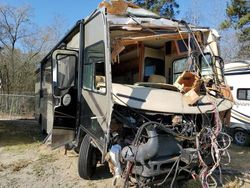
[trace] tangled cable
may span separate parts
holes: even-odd
[[[209,176],[213,180],[212,174],[216,168],[219,168],[220,173],[221,172],[220,167],[222,156],[226,155],[228,158],[228,162],[230,162],[230,156],[227,150],[231,143],[231,138],[228,134],[221,132],[222,130],[222,125],[217,105],[214,100],[210,96],[211,101],[209,101],[213,104],[214,108],[213,113],[214,113],[215,125],[214,127],[205,127],[197,134],[196,139],[196,145],[198,154],[198,158],[201,166],[202,166],[202,168],[200,172],[199,177],[204,188],[208,188],[209,187],[208,180]],[[211,150],[209,154],[212,160],[211,162],[204,159],[206,156],[204,158],[203,152],[204,154],[204,143],[206,143],[205,145],[207,150]],[[218,141],[219,138],[221,138],[221,141]]]

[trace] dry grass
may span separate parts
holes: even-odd
[[[46,171],[46,168],[49,163],[52,163],[59,159],[58,158],[57,155],[53,153],[54,154],[41,154],[40,153],[39,158],[33,166],[32,168],[35,173],[35,174],[37,177],[41,177],[41,176],[45,175]]]
[[[13,172],[17,172],[24,168],[25,168],[33,161],[27,160],[22,159],[18,161],[14,163],[13,163],[10,165],[9,166]]]
[[[30,164],[33,162],[30,160],[20,159],[20,160],[12,162],[13,163],[7,164],[0,163],[0,172],[2,172],[6,170],[11,170],[11,172],[17,172],[24,168],[25,168]]]
[[[14,152],[18,153],[23,152],[29,149],[37,148],[41,143],[42,139],[43,139],[39,131],[39,127],[35,124],[31,125],[33,126],[27,125],[15,125],[15,121],[10,121],[10,123],[8,124],[3,124],[6,122],[2,122],[4,123],[0,125],[0,147],[4,147],[3,152]]]
[[[28,150],[33,149],[34,149],[40,146],[41,144],[40,142],[36,141],[37,142],[26,144],[22,144],[7,146],[4,148],[3,152],[9,152],[18,153],[22,153]]]
[[[6,165],[4,165],[4,164],[0,162],[0,172],[4,171],[6,169]]]

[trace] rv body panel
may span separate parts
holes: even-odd
[[[40,108],[41,103],[40,99],[41,93],[41,69],[40,67],[36,70],[35,74],[36,78],[35,87],[35,119],[38,120],[39,124],[41,123]]]
[[[76,33],[73,37],[67,44],[66,46],[68,46],[65,48],[69,49],[76,50],[78,51],[80,47],[80,31]]]
[[[217,31],[213,29],[209,30],[211,31],[205,33],[204,36],[207,45],[205,47],[204,51],[205,53],[208,52],[212,54],[212,56],[217,57],[219,57],[220,56],[219,51],[219,47],[218,45],[220,37]],[[215,58],[214,63],[215,64],[215,68],[213,70],[217,76],[218,77],[218,81],[224,83],[224,79],[222,71],[222,66],[221,58]]]
[[[232,128],[236,128],[239,127],[243,129],[250,130],[250,81],[249,83],[250,75],[250,63],[244,63],[236,62],[234,63],[230,63],[225,65],[225,74],[226,80],[228,84],[231,88],[232,93],[234,97],[235,103],[232,110],[232,114],[231,118]]]
[[[42,131],[47,133],[47,134],[51,133],[53,125],[54,113],[53,105],[52,90],[52,81],[51,83],[52,75],[52,66],[51,59],[48,59],[45,63],[41,65],[41,86],[40,105],[41,123]]]
[[[168,89],[161,89],[132,85],[112,84],[113,91],[112,91],[114,95],[113,99],[115,103],[123,106],[128,106],[132,108],[148,111],[153,113],[182,114],[197,114],[204,113],[208,111],[213,111],[216,103],[219,111],[224,111],[228,109],[232,108],[232,102],[228,100],[219,99],[213,98],[215,97],[202,96],[199,102],[199,109],[197,105],[191,106],[187,103],[182,93],[178,91],[172,91]],[[163,86],[166,84],[162,84],[162,88]]]

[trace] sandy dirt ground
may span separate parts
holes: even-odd
[[[103,188],[108,187],[112,187],[112,176],[106,166],[99,164],[95,175],[92,180],[84,180],[79,177],[77,168],[78,156],[75,152],[69,151],[66,156],[64,153],[64,149],[51,150],[50,147],[42,143],[43,138],[40,134],[39,128],[37,124],[34,120],[14,120],[8,121],[0,121],[0,188],[13,188],[17,187],[26,188],[33,187],[38,188],[71,187],[98,187]],[[224,187],[233,188],[241,187],[246,188],[250,188],[250,148],[244,148],[232,145],[230,152],[232,159],[231,165],[224,168],[223,173]],[[193,185],[189,187],[194,187]]]
[[[40,135],[38,125],[33,121],[12,121],[0,121],[0,188],[7,187],[36,187],[36,188],[53,187],[110,187],[112,181],[112,177],[109,173],[107,167],[99,165],[94,180],[89,181],[87,180],[82,180],[78,175],[77,166],[78,156],[74,151],[67,152],[67,155],[64,154],[64,149],[51,150],[50,147],[42,143],[43,137]]]

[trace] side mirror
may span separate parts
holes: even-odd
[[[218,60],[220,65],[221,69],[224,70],[224,60],[219,56],[215,56],[215,60]]]

